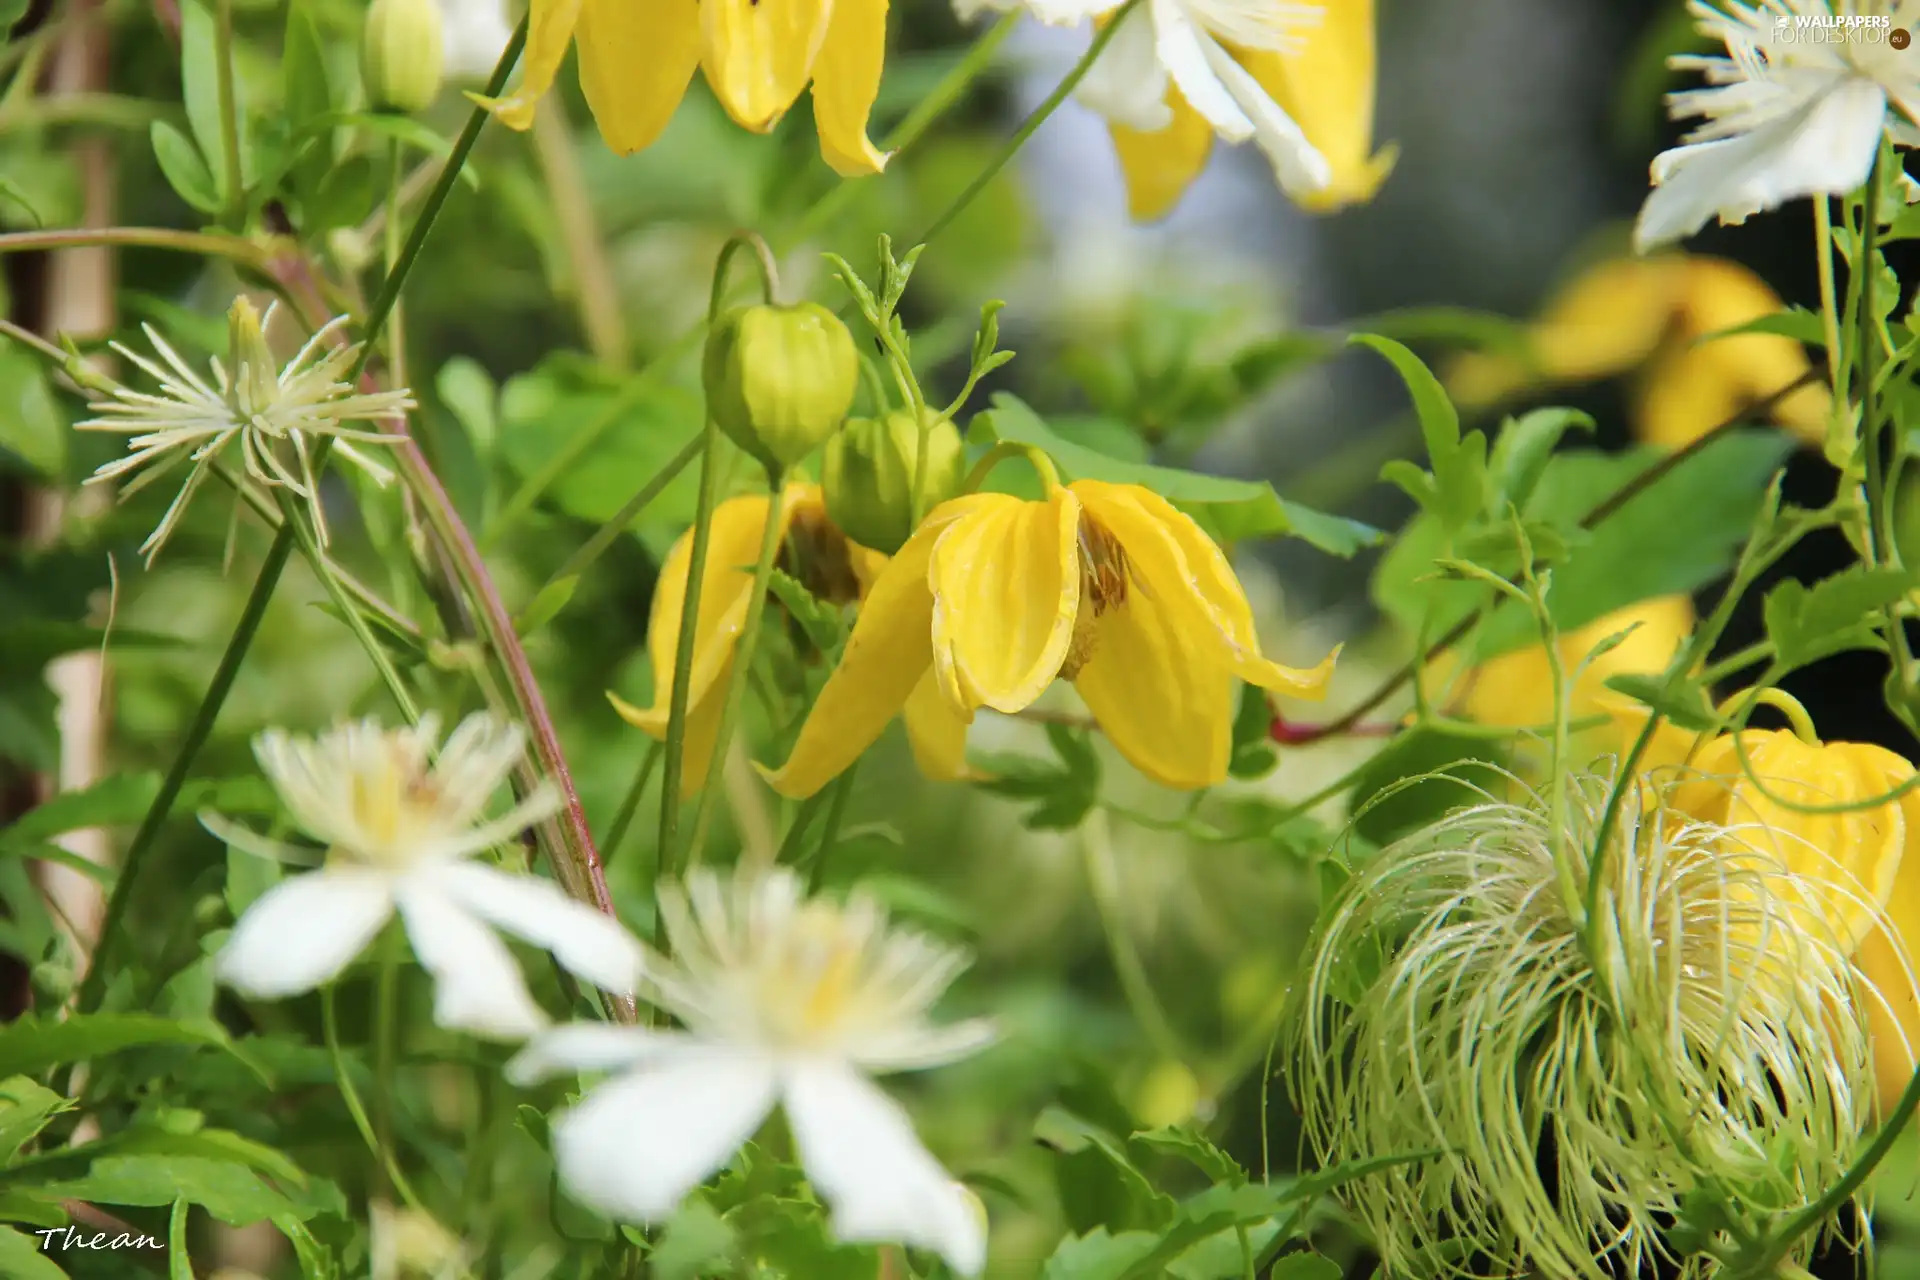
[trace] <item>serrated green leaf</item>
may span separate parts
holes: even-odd
[[[846,636],[846,628],[839,610],[814,596],[805,585],[782,570],[774,568],[769,576],[769,589],[791,617],[801,628],[813,648],[822,653],[835,653]]]
[[[1571,430],[1593,431],[1595,424],[1590,415],[1570,408],[1551,407],[1534,410],[1516,419],[1508,419],[1494,444],[1489,464],[1501,506],[1509,505],[1525,510],[1554,451],[1565,434]]]
[[[1160,1229],[1173,1220],[1177,1206],[1173,1198],[1159,1191],[1133,1163],[1122,1141],[1106,1130],[1061,1107],[1049,1106],[1036,1118],[1033,1128],[1034,1140],[1055,1151],[1058,1161],[1056,1172],[1063,1194],[1081,1198],[1083,1215],[1118,1225],[1142,1225]]]
[[[1634,674],[1609,677],[1605,682],[1605,686],[1661,713],[1666,720],[1681,728],[1697,732],[1715,727],[1718,722],[1712,712],[1704,691],[1696,683],[1684,682],[1672,692],[1667,691],[1662,677]]]
[[[976,415],[968,430],[969,441],[1004,441],[1032,445],[1052,458],[1065,480],[1088,479],[1139,485],[1153,491],[1194,518],[1210,535],[1223,542],[1274,536],[1296,536],[1325,552],[1345,558],[1381,540],[1381,532],[1359,522],[1321,513],[1280,498],[1267,483],[1229,479],[1116,458],[1064,438],[1020,399],[1002,391],[992,398],[993,408]]]
[[[1064,1239],[1045,1264],[1041,1280],[1119,1280],[1135,1263],[1151,1254],[1158,1243],[1158,1236],[1153,1232],[1125,1231],[1113,1236],[1103,1225],[1084,1235]]]
[[[696,1197],[688,1200],[666,1225],[663,1235],[649,1258],[649,1272],[660,1280],[696,1280],[710,1264],[728,1259],[739,1244],[739,1233],[704,1199]]]
[[[4,1165],[36,1136],[53,1117],[75,1105],[73,1100],[53,1091],[22,1075],[0,1081],[0,1165]]]
[[[1768,593],[1762,606],[1766,633],[1776,651],[1776,660],[1791,670],[1834,654],[1855,649],[1885,650],[1876,627],[1882,609],[1909,596],[1920,584],[1920,577],[1906,570],[1855,565],[1808,588],[1797,581],[1785,580]]]
[[[1128,1141],[1160,1155],[1175,1156],[1194,1166],[1216,1183],[1238,1185],[1248,1181],[1246,1171],[1229,1155],[1196,1131],[1184,1126],[1169,1126],[1133,1134]]]
[[[1371,349],[1392,363],[1408,389],[1427,449],[1431,478],[1415,483],[1404,468],[1391,465],[1382,472],[1406,489],[1451,532],[1464,528],[1486,512],[1490,500],[1486,437],[1477,430],[1462,435],[1458,413],[1440,382],[1412,350],[1388,338],[1369,333],[1355,333],[1348,341]]]

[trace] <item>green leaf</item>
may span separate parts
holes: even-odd
[[[1713,713],[1705,690],[1695,682],[1683,682],[1672,692],[1667,692],[1663,677],[1656,675],[1619,675],[1607,678],[1605,686],[1657,711],[1668,721],[1681,728],[1697,732],[1716,727],[1719,721]]]
[[[696,1280],[708,1265],[726,1260],[739,1245],[739,1234],[705,1199],[696,1197],[688,1200],[666,1225],[662,1239],[649,1257],[650,1273],[659,1280]]]
[[[1246,1171],[1230,1156],[1196,1131],[1184,1126],[1169,1126],[1133,1134],[1129,1141],[1158,1154],[1175,1156],[1191,1164],[1215,1182],[1237,1185],[1248,1181]]]
[[[240,1163],[192,1156],[137,1156],[100,1157],[84,1177],[43,1186],[40,1194],[110,1205],[160,1207],[185,1199],[206,1209],[211,1215],[230,1226],[244,1226],[296,1211],[287,1198],[267,1185],[255,1171]]]
[[[1489,465],[1502,508],[1509,504],[1524,511],[1544,472],[1552,454],[1567,431],[1577,429],[1591,432],[1596,424],[1590,415],[1570,408],[1554,407],[1534,410],[1517,419],[1507,419],[1493,447]]]
[[[441,401],[465,430],[476,457],[484,461],[491,458],[499,435],[498,390],[490,374],[477,362],[465,356],[455,356],[443,364],[436,375],[435,386]]]
[[[0,340],[0,401],[7,409],[0,417],[0,454],[11,453],[44,479],[58,482],[65,478],[68,462],[69,422],[50,393],[45,366],[37,356],[11,341]]]
[[[1070,1237],[1062,1242],[1045,1264],[1041,1280],[1115,1280],[1127,1274],[1134,1264],[1153,1253],[1159,1239],[1154,1232],[1125,1231],[1113,1236],[1102,1225],[1082,1236]]]
[[[0,1166],[4,1164],[36,1137],[52,1117],[74,1106],[74,1100],[52,1091],[23,1075],[0,1081]]]
[[[309,12],[308,0],[295,0],[289,6],[282,50],[283,102],[287,122],[296,132],[327,114],[331,108],[331,90],[321,43]]]
[[[1388,465],[1381,474],[1407,491],[1451,533],[1479,518],[1489,507],[1486,436],[1477,430],[1461,435],[1458,413],[1439,381],[1413,352],[1393,340],[1373,334],[1355,333],[1349,341],[1370,348],[1392,363],[1409,390],[1429,455],[1430,476],[1404,463]]]
[[[145,1117],[131,1127],[90,1143],[38,1153],[0,1172],[0,1181],[36,1184],[84,1178],[105,1161],[137,1159],[184,1159],[231,1166],[266,1174],[291,1189],[313,1186],[301,1168],[276,1150],[226,1130],[200,1128],[197,1112]],[[169,1197],[152,1204],[172,1203]]]
[[[1885,643],[1877,629],[1882,609],[1909,596],[1920,584],[1920,576],[1901,569],[1855,566],[1822,580],[1810,588],[1794,580],[1784,581],[1767,594],[1762,610],[1766,632],[1775,649],[1777,661],[1789,669],[1801,667],[1837,653],[1858,649],[1884,651]]]
[[[18,1074],[35,1075],[55,1066],[86,1061],[134,1048],[156,1045],[208,1045],[231,1048],[227,1034],[213,1022],[188,1022],[135,1013],[95,1013],[48,1022],[30,1013],[10,1024],[0,1042],[0,1077]]]
[[[180,0],[182,93],[191,133],[211,177],[208,187],[218,209],[246,184],[246,173],[228,173],[219,96],[220,75],[217,21],[206,0]],[[243,78],[237,74],[232,77],[233,105],[239,155],[244,159],[251,150]]]
[[[213,176],[205,159],[194,145],[178,128],[165,120],[156,120],[150,125],[149,134],[152,147],[163,175],[174,190],[188,205],[203,213],[217,213],[222,207]]]
[[[530,635],[539,630],[563,611],[576,593],[580,580],[577,574],[545,584],[525,608],[516,622],[516,629],[523,636]]]
[[[1529,348],[1527,324],[1508,317],[1456,307],[1437,306],[1405,308],[1355,320],[1351,327],[1360,333],[1377,336],[1399,343],[1432,342],[1524,354]]]
[[[992,398],[993,408],[976,415],[969,428],[969,440],[1018,442],[1043,450],[1055,463],[1065,480],[1085,479],[1134,484],[1148,488],[1191,516],[1217,540],[1227,542],[1270,536],[1294,535],[1327,553],[1346,558],[1382,539],[1381,532],[1359,522],[1322,513],[1279,498],[1269,483],[1230,479],[1118,459],[1063,438],[1021,400],[1003,391]]]
[[[1272,745],[1270,735],[1273,722],[1273,713],[1264,691],[1253,685],[1243,685],[1232,731],[1229,776],[1242,779],[1259,778],[1270,772],[1277,762],[1277,754]]]
[[[1299,1253],[1285,1256],[1276,1260],[1266,1274],[1266,1280],[1340,1280],[1344,1272],[1340,1265],[1325,1257],[1314,1253]]]
[[[1784,336],[1814,347],[1825,347],[1824,323],[1819,313],[1794,305],[1785,310],[1756,318],[1740,324],[1713,331],[1696,339],[1696,346],[1726,338],[1747,334],[1762,334]]]
[[[0,845],[44,841],[65,833],[89,828],[129,825],[141,821],[152,802],[158,787],[157,774],[113,774],[83,789],[55,795],[0,830]]]
[[[12,1280],[68,1280],[67,1273],[48,1256],[39,1238],[6,1226],[0,1226],[0,1274]]]
[[[974,784],[991,793],[1037,803],[1022,821],[1031,830],[1071,830],[1077,828],[1098,801],[1101,778],[1101,762],[1087,734],[1064,725],[1048,724],[1047,735],[1061,764],[1055,768],[1021,756],[994,755],[984,762],[990,776]]]
[[[1477,799],[1472,785],[1485,786],[1495,780],[1494,767],[1504,763],[1505,754],[1493,740],[1452,734],[1438,729],[1415,729],[1396,738],[1367,764],[1356,779],[1351,799],[1354,830],[1367,839],[1381,845],[1430,823],[1452,809]]]
[[[1059,1106],[1048,1106],[1035,1121],[1033,1129],[1034,1139],[1056,1154],[1056,1178],[1069,1219],[1091,1227],[1095,1223],[1162,1228],[1174,1218],[1176,1202],[1156,1188],[1134,1164],[1121,1141],[1106,1130]]]
[[[840,611],[816,597],[801,582],[776,567],[770,575],[769,588],[788,614],[801,628],[814,648],[825,655],[836,652],[845,638],[846,628]]]

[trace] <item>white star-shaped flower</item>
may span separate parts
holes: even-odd
[[[1713,218],[1729,225],[1798,197],[1846,195],[1866,181],[1883,134],[1902,147],[1920,143],[1920,49],[1896,47],[1890,32],[1912,29],[1920,18],[1920,0],[1871,0],[1836,11],[1826,0],[1762,0],[1758,3],[1690,1],[1699,31],[1723,42],[1726,55],[1690,55],[1671,58],[1670,67],[1701,72],[1707,86],[1668,95],[1674,119],[1704,119],[1682,144],[1655,157],[1651,172],[1654,187],[1635,224],[1635,246],[1642,252],[1690,236]],[[1864,18],[1878,20],[1848,32],[1834,23]]]
[[[308,991],[332,979],[375,938],[397,909],[416,956],[436,981],[435,1019],[444,1026],[496,1038],[522,1038],[547,1025],[496,928],[550,951],[563,968],[607,990],[630,996],[638,985],[641,947],[616,921],[536,876],[513,874],[469,860],[557,810],[559,796],[545,783],[498,819],[483,820],[484,809],[523,752],[523,731],[482,713],[463,720],[430,763],[438,722],[428,715],[414,728],[384,729],[373,720],[347,724],[311,740],[270,729],[256,739],[255,754],[297,826],[329,847],[323,867],[277,884],[244,912],[216,961],[219,979],[251,998],[273,999]],[[202,824],[238,849],[282,860],[300,859],[301,853],[206,813]]]
[[[840,903],[805,896],[795,875],[778,870],[724,881],[708,871],[693,874],[685,892],[665,885],[657,895],[673,958],[648,955],[645,976],[650,998],[684,1024],[681,1032],[585,1023],[557,1028],[531,1043],[508,1067],[509,1077],[524,1084],[568,1069],[621,1071],[553,1121],[553,1143],[560,1176],[575,1197],[615,1219],[657,1223],[758,1130],[776,1104],[782,1105],[806,1174],[832,1212],[832,1230],[845,1242],[898,1242],[937,1251],[961,1275],[977,1275],[985,1262],[985,1229],[977,1203],[919,1143],[907,1113],[868,1079],[871,1074],[933,1067],[974,1053],[994,1035],[984,1020],[935,1027],[927,1012],[968,963],[962,952],[890,924],[883,909],[862,896]]]

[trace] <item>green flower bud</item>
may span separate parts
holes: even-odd
[[[850,332],[830,310],[817,304],[803,303],[791,306],[759,305],[737,309],[724,316],[710,333],[704,353],[703,380],[710,414],[727,435],[774,473],[782,472],[811,452],[839,428],[851,406],[859,375],[859,358]]]
[[[865,547],[891,555],[905,543],[913,530],[913,488],[922,431],[915,414],[902,411],[889,414],[884,420],[855,419],[827,443],[823,476],[824,499],[830,519],[850,538]],[[956,495],[965,477],[965,460],[961,436],[951,420],[937,419],[927,432],[928,448],[923,512]]]
[[[444,40],[442,14],[437,0],[373,0],[365,19],[362,48],[362,72],[369,99],[374,109],[406,113],[422,111],[436,99],[443,82]]]

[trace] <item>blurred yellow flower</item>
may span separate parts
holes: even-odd
[[[1251,13],[1252,6],[1197,0],[1138,6],[1121,20],[1125,25],[1084,85],[1081,97],[1106,115],[1127,184],[1130,212],[1141,221],[1168,214],[1205,166],[1215,134],[1234,142],[1253,139],[1268,156],[1283,191],[1302,209],[1321,214],[1370,200],[1395,164],[1397,148],[1371,149],[1376,84],[1374,0],[1343,0],[1319,10],[1281,3]],[[1196,75],[1186,50],[1201,40],[1208,73]]]
[[[753,572],[767,518],[768,498],[764,493],[731,498],[715,507],[703,577],[687,714],[683,790],[689,796],[703,785],[722,714],[736,649],[751,601]],[[828,603],[844,604],[857,599],[878,575],[887,558],[850,542],[828,519],[819,485],[797,482],[784,488],[781,506],[784,567]],[[675,541],[663,563],[649,621],[648,646],[654,677],[653,702],[640,709],[609,692],[609,701],[623,718],[657,740],[666,740],[674,669],[690,567],[692,530]],[[965,722],[948,711],[930,677],[907,701],[906,720],[915,759],[924,773],[938,781],[964,778]]]
[[[1187,515],[1140,486],[1081,480],[1067,487],[1050,482],[1046,498],[1031,502],[1002,493],[979,493],[950,500],[934,510],[872,584],[840,664],[821,692],[785,765],[768,776],[776,789],[791,798],[807,798],[848,767],[930,678],[950,715],[965,724],[982,705],[1011,715],[1029,706],[1057,678],[1071,679],[1114,747],[1144,774],[1166,786],[1193,790],[1225,779],[1230,749],[1234,677],[1300,698],[1324,695],[1335,654],[1310,671],[1281,666],[1261,657],[1250,605],[1223,552]]]
[[[1649,598],[1560,635],[1557,646],[1564,671],[1573,682],[1569,698],[1571,720],[1605,713],[1616,715],[1614,734],[1622,750],[1632,742],[1626,712],[1634,704],[1605,687],[1606,680],[1619,675],[1662,672],[1692,631],[1696,617],[1691,600],[1686,594]],[[1556,714],[1552,674],[1544,647],[1538,644],[1494,657],[1467,674],[1455,703],[1457,713],[1478,723],[1516,728],[1551,724]],[[1575,678],[1575,669],[1601,641],[1630,627],[1634,629],[1615,647],[1594,657]]]
[[[1667,804],[1689,817],[1731,827],[1739,840],[1824,889],[1821,908],[1841,945],[1858,946],[1857,963],[1880,997],[1869,1001],[1881,1106],[1892,1107],[1914,1070],[1913,1048],[1920,1047],[1920,1015],[1907,950],[1910,939],[1920,938],[1920,858],[1912,855],[1920,836],[1920,791],[1872,808],[1841,813],[1803,813],[1780,802],[1803,806],[1834,806],[1885,794],[1914,777],[1915,769],[1904,757],[1877,745],[1851,742],[1810,743],[1788,730],[1746,730],[1737,748],[1732,734],[1713,738],[1692,754],[1689,772],[1667,791]]]
[[[809,86],[823,157],[839,174],[855,176],[881,172],[888,158],[867,139],[868,118],[879,87],[885,51],[887,0],[629,0],[532,0],[522,82],[514,94],[486,102],[509,127],[525,130],[532,123],[538,100],[550,89],[570,41],[577,46],[582,89],[605,141],[617,154],[629,154],[652,144],[666,127],[698,67],[726,111],[742,128],[768,133]]]
[[[1711,334],[1783,311],[1785,305],[1764,282],[1740,264],[1715,258],[1672,253],[1604,261],[1577,276],[1554,298],[1529,330],[1532,366],[1506,353],[1476,352],[1460,357],[1444,379],[1450,392],[1463,407],[1488,408],[1524,392],[1637,372],[1632,427],[1639,441],[1667,448],[1679,448],[1806,373],[1810,365],[1802,345],[1782,335],[1753,333],[1702,341]],[[1773,407],[1773,420],[1816,447],[1824,443],[1830,403],[1826,387],[1812,382]]]

